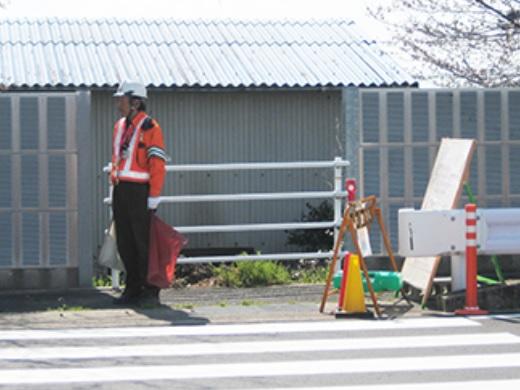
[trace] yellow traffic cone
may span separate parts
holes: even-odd
[[[354,254],[350,255],[345,292],[345,296],[343,300],[343,306],[342,311],[337,313],[335,317],[373,317],[373,313],[367,311],[364,296],[364,292],[361,275],[359,257]]]

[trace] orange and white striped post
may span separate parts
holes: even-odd
[[[463,315],[479,315],[488,314],[487,310],[481,310],[478,306],[477,267],[477,227],[476,204],[468,204],[465,206],[466,222],[466,303],[464,309],[456,310],[454,314]]]

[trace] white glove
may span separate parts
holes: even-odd
[[[152,210],[156,210],[160,202],[160,197],[148,197],[148,209]]]

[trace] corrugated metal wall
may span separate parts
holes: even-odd
[[[314,91],[264,91],[182,92],[157,91],[150,94],[148,113],[159,121],[164,131],[168,151],[175,164],[206,163],[319,160],[331,160],[336,156],[344,156],[344,134],[341,111],[341,93],[337,91],[326,92]],[[164,191],[167,195],[316,190],[332,188],[333,171],[310,170],[305,172],[271,171],[169,174]],[[178,226],[191,225],[298,221],[305,210],[303,201],[256,201],[252,202],[225,202],[206,204],[160,205],[160,215],[171,224]],[[97,178],[94,209],[96,210],[94,240],[97,248],[101,242],[103,228],[107,225],[108,209],[100,201],[107,193],[107,178],[100,174],[102,166],[109,161],[112,126],[117,117],[110,92],[92,92],[92,123],[95,147],[92,158],[92,169]],[[189,248],[228,247],[252,247],[264,253],[285,251],[286,233],[256,232],[191,235]]]
[[[360,91],[359,107],[360,145],[360,166],[361,190],[365,195],[374,194],[378,196],[389,228],[394,249],[397,250],[397,219],[398,209],[404,207],[420,207],[441,138],[448,137],[477,139],[478,145],[471,167],[470,184],[478,200],[479,205],[485,207],[520,207],[520,89],[447,89],[419,90],[373,89]],[[376,228],[372,244],[376,250],[380,250],[381,243]]]

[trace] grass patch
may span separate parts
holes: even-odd
[[[79,305],[77,306],[69,306],[65,304],[64,304],[54,308],[47,308],[47,311],[51,311],[68,312],[79,312],[84,311],[89,309],[87,308]]]
[[[318,284],[325,283],[328,274],[329,268],[326,266],[319,266],[307,269],[303,268],[293,273],[293,278],[292,276],[293,281],[297,283],[308,284]]]
[[[214,285],[235,288],[259,287],[275,285],[282,285],[295,283],[302,284],[319,284],[325,282],[328,270],[328,267],[321,262],[307,261],[302,260],[296,263],[292,262],[284,262],[273,260],[266,260],[264,261],[241,261],[226,265],[224,264],[216,265],[208,264],[192,266],[189,271],[190,277],[178,285],[184,287],[189,279],[189,281],[204,287],[212,286]],[[112,275],[102,274],[92,278],[92,283],[93,287],[112,287]],[[124,288],[124,278],[121,277],[120,287]],[[180,272],[176,272],[176,277],[177,283],[182,280],[178,278]],[[222,307],[226,306],[218,304]]]
[[[213,272],[219,285],[230,287],[250,287],[274,285],[287,284],[291,282],[290,273],[283,265],[273,261],[243,261],[228,265],[213,266]]]
[[[92,286],[97,288],[100,287],[112,287],[112,279],[111,275],[101,275],[92,278]],[[125,285],[124,280],[122,273],[121,272],[120,279],[120,283],[119,283],[121,288],[124,288]]]
[[[111,277],[107,275],[102,275],[104,276],[93,277],[92,282],[93,287],[110,287],[112,286],[112,282]]]
[[[174,308],[183,310],[193,310],[195,306],[192,304],[178,304],[174,306]]]
[[[241,306],[249,307],[250,306],[256,306],[265,305],[266,303],[261,301],[247,300],[248,299],[241,301]]]

